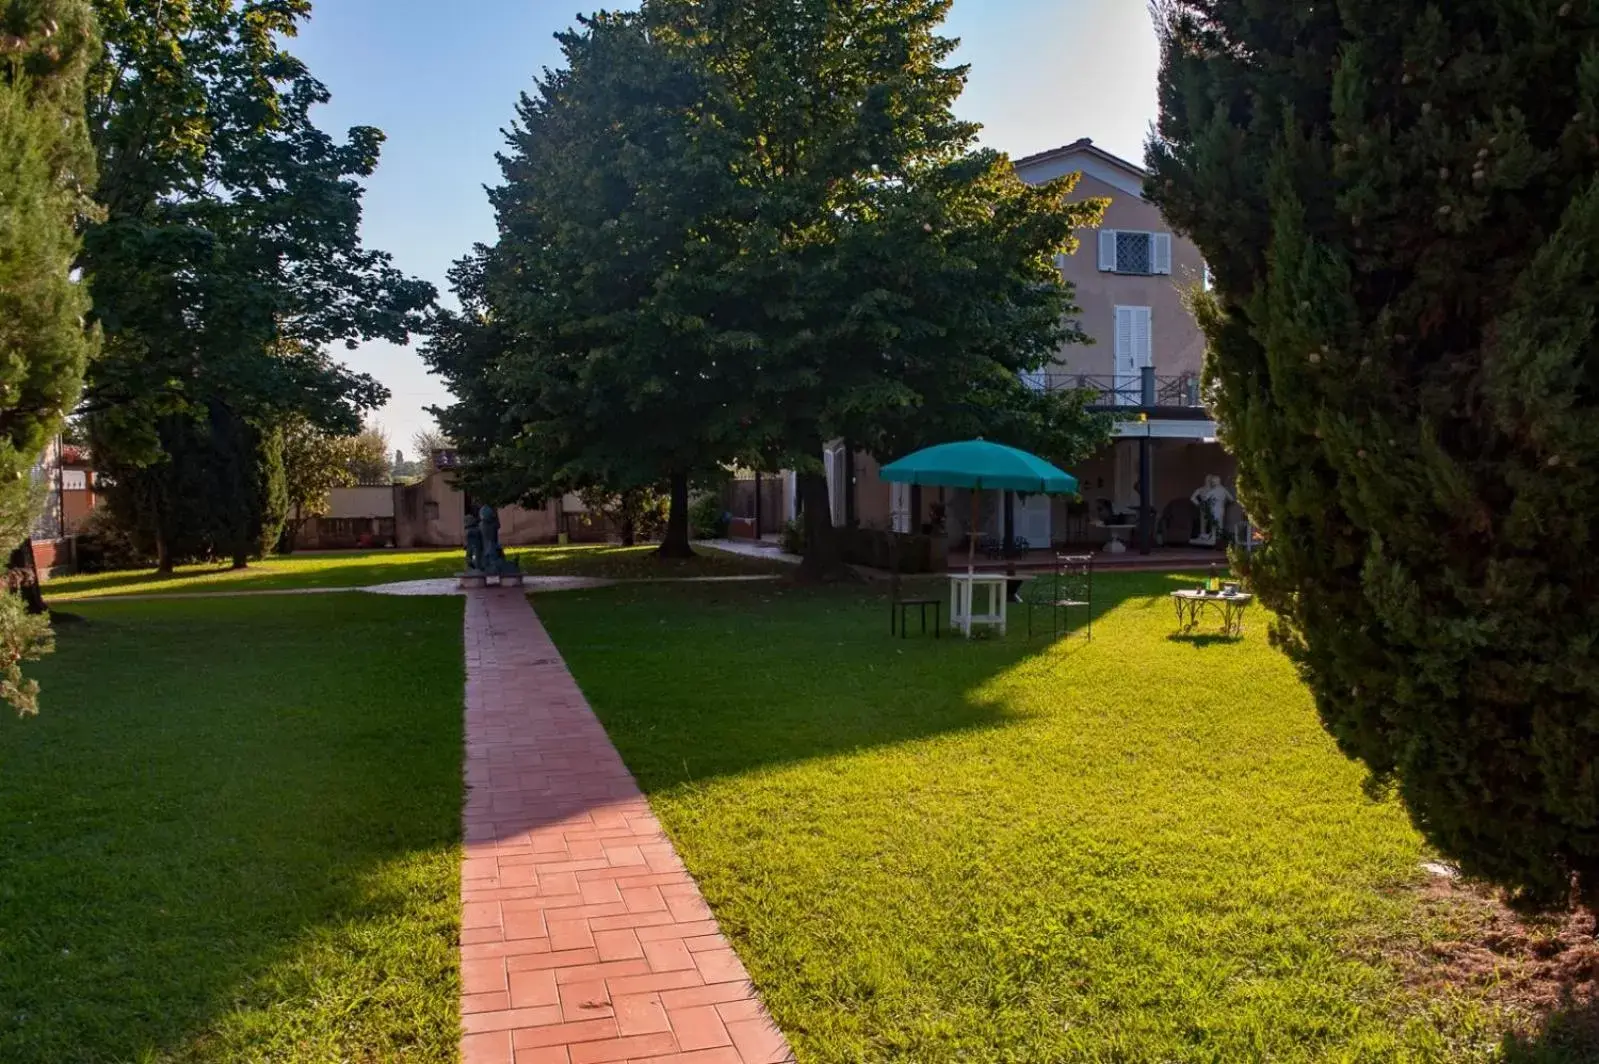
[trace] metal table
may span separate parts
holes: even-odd
[[[1222,634],[1228,636],[1240,636],[1243,631],[1243,615],[1254,599],[1251,594],[1241,592],[1233,594],[1212,593],[1195,590],[1181,590],[1170,593],[1176,609],[1180,632],[1190,632],[1199,626],[1202,613],[1207,606],[1220,613],[1222,622]]]

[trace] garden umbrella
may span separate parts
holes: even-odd
[[[972,489],[972,530],[978,523],[978,490],[1007,490],[1028,493],[1064,494],[1077,492],[1077,479],[1036,455],[1006,445],[976,439],[936,445],[913,453],[883,467],[879,475],[887,482]],[[975,535],[973,530],[969,554],[969,573],[974,569]]]

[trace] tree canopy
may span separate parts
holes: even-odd
[[[272,506],[263,507],[262,485],[273,481],[272,425],[296,414],[329,431],[356,432],[361,412],[378,406],[388,394],[373,378],[352,373],[329,356],[328,344],[378,338],[404,343],[433,299],[432,286],[402,276],[384,255],[360,243],[362,180],[376,165],[383,134],[369,127],[353,128],[342,143],[316,127],[310,109],[328,99],[327,90],[282,46],[310,11],[309,0],[235,3],[230,0],[144,5],[102,0],[97,6],[106,43],[90,80],[90,127],[101,164],[97,196],[107,216],[87,233],[83,259],[94,296],[94,315],[106,331],[105,353],[90,375],[88,400],[94,448],[128,510],[153,534],[166,565],[177,526],[204,520],[209,541],[240,564],[271,532]],[[213,491],[186,514],[178,512],[186,464],[208,473]],[[192,462],[180,457],[184,447],[200,447]]]
[[[1150,195],[1206,255],[1215,290],[1199,302],[1210,349],[1207,378],[1228,445],[1240,462],[1240,498],[1270,538],[1249,567],[1255,587],[1280,618],[1275,632],[1313,690],[1322,718],[1343,749],[1396,787],[1425,836],[1469,872],[1508,886],[1530,906],[1599,900],[1599,779],[1599,662],[1591,648],[1599,623],[1599,559],[1590,548],[1599,530],[1599,366],[1593,299],[1599,277],[1599,12],[1586,4],[1405,1],[1266,6],[1246,0],[1170,0],[1160,10],[1164,46],[1159,127],[1149,149]]]
[[[1019,376],[1048,362],[1074,334],[1063,324],[1071,302],[1052,257],[1073,247],[1073,230],[1098,220],[1100,204],[1069,202],[1070,180],[1029,188],[1001,155],[975,148],[976,127],[951,114],[966,71],[947,62],[955,44],[935,32],[949,5],[941,0],[788,5],[650,0],[638,14],[597,16],[561,38],[567,61],[522,101],[494,196],[500,239],[459,263],[453,278],[463,311],[443,318],[428,355],[458,398],[440,420],[472,460],[468,476],[496,495],[596,487],[618,492],[673,479],[685,498],[688,475],[730,464],[801,470],[813,575],[834,561],[820,461],[823,444],[838,436],[887,456],[971,427],[1025,445],[1083,448],[1099,428],[1074,397],[1032,394]]]

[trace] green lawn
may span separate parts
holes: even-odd
[[[0,712],[0,1060],[10,1064],[90,1062],[383,1061],[453,1062],[457,1051],[457,965],[462,665],[460,600],[330,596],[82,605],[83,622],[58,628],[58,653],[31,669],[43,685],[41,715],[24,721]]]
[[[301,554],[268,558],[241,571],[214,565],[184,566],[168,577],[150,571],[120,572],[67,576],[51,581],[46,590],[52,602],[118,595],[361,587],[385,583],[453,576],[464,566],[461,550],[367,550]],[[650,579],[788,572],[781,562],[747,558],[699,546],[694,559],[669,561],[656,558],[652,546],[624,548],[606,544],[515,548],[508,553],[517,559],[526,574],[541,576],[563,575],[623,579]]]
[[[1421,905],[1425,848],[1397,804],[1364,796],[1361,770],[1337,753],[1289,665],[1269,647],[1259,612],[1242,642],[1173,638],[1172,576],[1101,576],[1093,641],[1028,642],[1021,622],[1006,640],[890,639],[884,602],[859,591],[807,592],[771,586],[630,587],[535,598],[537,608],[743,956],[802,1062],[1016,1062],[1452,1061],[1493,1059],[1510,1018],[1478,985],[1424,995],[1406,989],[1397,957],[1416,957],[1455,920]]]

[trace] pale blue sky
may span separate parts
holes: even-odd
[[[551,34],[572,24],[583,0],[459,0],[447,5],[417,0],[320,0],[310,24],[291,47],[330,88],[334,102],[317,113],[319,123],[333,131],[357,124],[376,125],[389,137],[366,198],[365,233],[369,245],[392,252],[400,268],[446,289],[445,270],[475,242],[492,238],[494,224],[482,187],[499,179],[493,157],[517,98],[540,70],[558,60]],[[959,112],[984,125],[984,144],[1020,156],[1088,136],[1105,149],[1138,162],[1155,109],[1156,42],[1143,0],[956,0],[946,32],[963,40],[959,59],[972,67]],[[377,416],[395,446],[408,451],[411,433],[432,423],[422,408],[447,401],[447,393],[411,350],[372,343],[347,357],[353,367],[378,377],[394,391],[392,401]]]

